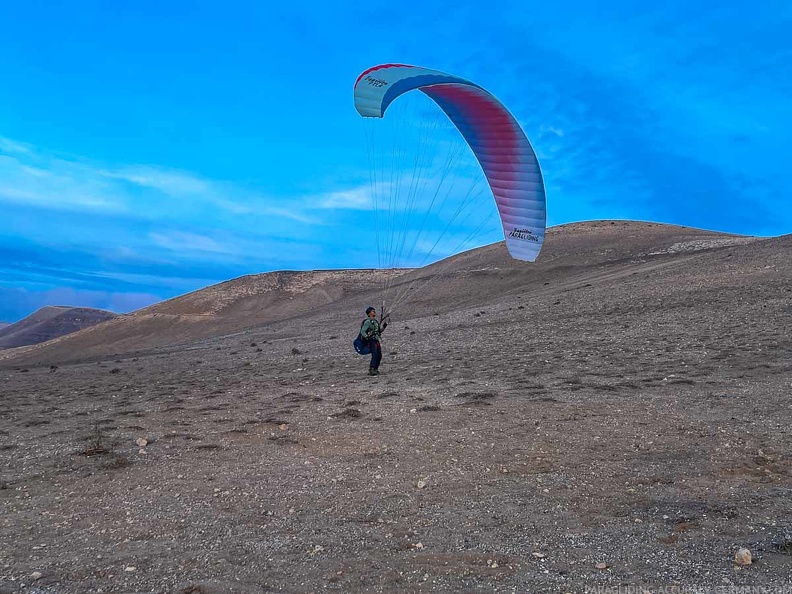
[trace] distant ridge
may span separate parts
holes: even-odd
[[[6,349],[37,344],[81,330],[107,320],[117,317],[115,313],[98,309],[63,306],[46,306],[27,317],[13,324],[0,324],[0,349]]]

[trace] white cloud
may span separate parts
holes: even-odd
[[[564,130],[550,125],[542,124],[539,129],[540,134],[540,138],[545,135],[550,134],[554,135],[558,137],[564,137]]]
[[[24,143],[19,142],[0,136],[0,152],[7,153],[30,154],[32,151],[31,146]]]
[[[281,208],[269,208],[263,209],[261,213],[262,215],[271,216],[292,220],[300,223],[316,225],[321,224],[321,221],[316,217],[310,216],[304,207],[297,208],[296,206],[291,209]]]
[[[166,234],[154,232],[150,233],[149,237],[158,245],[169,250],[179,252],[206,252],[216,254],[233,254],[235,251],[232,246],[227,243],[220,242],[210,237],[188,232],[176,231],[172,231]]]
[[[0,201],[60,211],[108,213],[141,218],[193,221],[201,211],[205,220],[209,217],[229,217],[237,219],[226,226],[246,226],[256,219],[263,231],[289,227],[283,222],[292,221],[307,224],[319,224],[318,218],[310,215],[309,204],[345,202],[351,206],[355,195],[344,198],[343,193],[311,201],[277,198],[233,182],[209,179],[195,173],[145,165],[125,165],[113,167],[91,163],[85,160],[61,158],[26,144],[0,137]]]
[[[128,196],[116,190],[112,185],[101,179],[91,167],[61,159],[43,157],[31,149],[0,156],[0,202],[7,202],[59,210],[121,212],[127,209]]]
[[[370,210],[372,207],[372,201],[370,191],[368,187],[363,188],[362,187],[348,190],[334,191],[313,200],[318,208],[327,209],[341,209]]]
[[[123,167],[117,170],[96,170],[109,178],[122,180],[139,187],[154,189],[173,197],[202,196],[213,196],[218,194],[217,184],[193,174],[179,171],[167,170],[150,166],[136,166],[132,167]]]

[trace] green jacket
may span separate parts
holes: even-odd
[[[380,339],[380,333],[384,330],[387,325],[386,321],[382,326],[376,318],[366,318],[361,327],[360,333],[364,338],[373,339],[379,341]]]

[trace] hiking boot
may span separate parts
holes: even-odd
[[[369,369],[369,375],[370,375],[374,376],[379,374],[378,369],[370,368]]]

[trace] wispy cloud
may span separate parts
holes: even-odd
[[[300,201],[296,198],[275,197],[255,188],[224,180],[213,180],[195,173],[154,166],[129,165],[109,166],[78,158],[65,158],[24,143],[0,137],[0,203],[13,203],[58,211],[85,212],[113,212],[121,216],[158,220],[164,218],[185,220],[200,213],[209,219],[237,217],[240,224],[254,217],[264,219],[267,226],[278,227],[278,221],[317,222],[299,207]]]
[[[14,154],[28,154],[32,153],[32,148],[30,145],[16,141],[0,136],[0,152]]]
[[[173,231],[168,234],[153,232],[149,236],[153,242],[159,246],[171,251],[180,252],[206,252],[214,254],[231,254],[236,252],[229,243],[222,243],[210,237],[193,233],[178,231]]]
[[[347,190],[334,191],[309,201],[315,203],[318,208],[325,209],[341,209],[370,210],[373,206],[373,202],[371,196],[371,191],[369,187],[363,188],[355,188]]]
[[[150,166],[136,166],[134,167],[124,167],[114,170],[97,170],[97,174],[103,175],[107,177],[122,180],[142,188],[154,189],[172,197],[212,196],[218,193],[215,183],[185,172],[166,170]]]
[[[106,211],[123,212],[127,208],[123,194],[115,192],[111,186],[93,171],[89,167],[55,158],[44,160],[30,148],[23,151],[6,152],[0,153],[0,202],[24,204],[56,210],[81,211]]]

